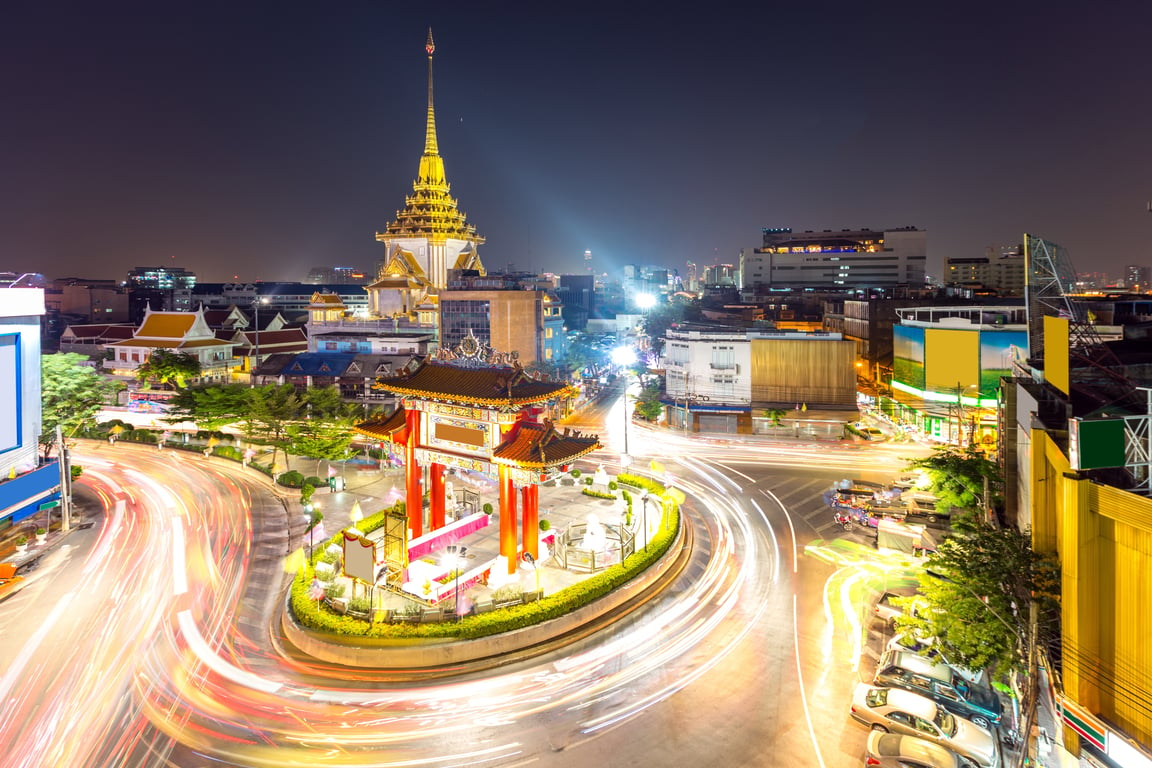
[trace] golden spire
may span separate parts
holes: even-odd
[[[433,103],[432,61],[435,45],[430,28],[425,47],[428,58],[428,95],[426,141],[412,193],[406,197],[404,208],[396,213],[396,218],[388,224],[384,232],[377,232],[376,240],[387,243],[396,238],[426,237],[433,243],[443,244],[447,239],[462,240],[472,245],[471,249],[464,250],[479,264],[475,254],[476,246],[484,243],[484,238],[477,234],[475,227],[467,222],[465,213],[459,210],[457,201],[451,196],[442,159],[438,152]],[[454,261],[446,267],[455,268]]]
[[[433,100],[433,68],[432,63],[435,46],[431,28],[429,28],[425,47],[428,57],[428,99],[427,118],[426,141],[424,151],[425,155],[438,155],[438,150],[435,123]]]
[[[438,152],[433,99],[433,73],[432,62],[435,49],[431,28],[429,28],[425,49],[428,57],[428,99],[425,148],[420,163],[418,182],[435,187],[447,187],[443,161]]]

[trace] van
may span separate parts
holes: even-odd
[[[1003,707],[998,697],[992,691],[971,685],[947,665],[907,651],[886,650],[880,658],[874,680],[874,685],[899,688],[930,698],[945,709],[969,720],[979,726],[989,729],[1000,722],[1003,712]]]

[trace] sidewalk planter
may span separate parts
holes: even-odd
[[[36,538],[36,542],[37,546],[45,544],[47,536],[46,530],[41,528],[42,529],[37,529],[35,536]]]

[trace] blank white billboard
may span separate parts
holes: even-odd
[[[19,336],[15,334],[0,335],[0,452],[4,452],[20,446],[20,406],[20,374],[19,370],[20,358]]]

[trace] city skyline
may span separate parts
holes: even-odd
[[[296,4],[168,8],[123,2],[111,8],[18,9],[1,34],[0,59],[13,77],[0,192],[0,267],[57,276],[119,277],[135,266],[169,264],[190,270],[206,281],[300,280],[316,264],[345,264],[370,270],[383,253],[373,237],[393,218],[411,187],[423,143],[426,70],[423,43],[429,25],[437,39],[435,93],[440,148],[454,196],[487,243],[479,251],[487,267],[582,273],[587,249],[597,272],[625,265],[734,262],[741,248],[759,247],[761,228],[825,229],[917,227],[928,231],[929,273],[939,276],[944,258],[984,256],[986,247],[1012,245],[1029,231],[1067,246],[1077,268],[1118,274],[1126,263],[1148,264],[1152,219],[1139,141],[1152,114],[1139,95],[1146,71],[1138,37],[1152,12],[1105,8],[1086,18],[1075,9],[1050,8],[1042,18],[1011,10],[943,12],[839,6],[644,16],[591,8],[577,19],[506,5],[499,14],[447,3],[430,10],[357,7],[324,12]]]

